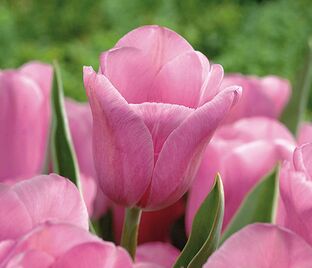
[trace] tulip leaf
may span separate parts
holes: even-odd
[[[308,105],[309,94],[311,94],[312,86],[312,38],[309,39],[308,45],[307,54],[304,59],[305,60],[304,65],[301,71],[298,75],[296,83],[292,92],[292,96],[289,103],[284,112],[281,121],[295,134],[304,118]]]
[[[53,164],[53,171],[71,180],[78,188],[80,191],[79,170],[76,155],[75,155],[72,142],[67,119],[66,112],[64,104],[64,96],[60,70],[58,64],[54,61],[54,74],[52,94],[52,109],[53,113],[52,120],[51,143],[51,148]]]
[[[191,268],[200,267],[205,263],[210,255],[215,251],[218,246],[220,237],[224,213],[224,195],[222,181],[219,174],[217,175],[212,189],[198,210],[194,218],[190,236],[185,246],[175,264],[173,268],[187,267]]]
[[[253,223],[260,222],[273,223],[275,216],[277,202],[278,188],[277,171],[277,167],[273,172],[269,174],[266,178],[260,181],[248,194],[243,201],[239,209],[229,224],[222,237],[221,244],[229,237],[233,234],[241,229],[245,226]]]

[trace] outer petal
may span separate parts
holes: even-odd
[[[301,171],[304,172],[309,179],[312,180],[312,143],[307,143],[309,144],[305,144],[297,148],[296,149],[294,152],[294,156],[293,158],[294,166],[297,171]]]
[[[312,259],[312,249],[302,238],[287,230],[273,225],[265,224],[254,224],[246,227],[232,236],[209,258],[207,263],[204,266],[204,268],[240,268],[244,267],[261,268],[307,268],[311,267]]]
[[[277,219],[277,223],[284,226],[289,229],[295,232],[300,236],[306,240],[312,246],[312,236],[311,232],[312,220],[312,206],[311,202],[312,190],[312,182],[301,172],[296,172],[291,169],[290,165],[285,163],[281,171],[280,176],[280,201]]]
[[[46,131],[45,127],[47,118],[41,115],[45,110],[45,103],[44,96],[39,86],[31,79],[14,71],[4,71],[0,77],[0,122],[1,126],[0,131],[0,181],[22,177],[32,176],[39,172],[42,166],[44,159],[44,151],[46,143],[46,137],[42,134]]]
[[[140,27],[130,32],[123,37],[118,42],[115,47],[133,47],[137,48],[141,50],[146,54],[150,55],[152,59],[153,65],[157,66],[157,70],[164,64],[179,55],[189,51],[193,50],[192,46],[181,36],[175,32],[167,28],[154,25]]]
[[[307,122],[302,124],[301,125],[299,129],[298,137],[297,139],[298,145],[301,145],[305,143],[311,143],[312,141],[312,124]]]
[[[115,247],[112,243],[104,242],[101,243],[97,242],[90,242],[81,244],[74,247],[58,258],[51,268],[90,268],[88,267],[97,268],[132,268],[132,261],[130,257],[124,249],[119,247]]]
[[[12,186],[2,190],[0,206],[0,218],[2,219],[0,225],[0,239],[16,238],[28,231],[32,228],[39,224],[49,220],[65,222],[74,224],[83,228],[88,229],[88,215],[84,204],[76,187],[69,181],[57,175],[50,174],[38,176],[28,180],[22,181]]]
[[[240,88],[234,87],[223,91],[216,96],[212,101],[207,103],[199,108],[194,112],[178,127],[172,132],[164,144],[162,150],[156,163],[151,184],[149,197],[147,201],[146,208],[158,208],[167,206],[173,203],[181,197],[188,189],[193,180],[199,166],[202,155],[206,146],[217,127],[237,100],[239,98]]]
[[[136,263],[152,263],[160,265],[160,267],[167,268],[171,268],[174,264],[176,260],[180,253],[179,250],[174,247],[170,244],[166,243],[155,242],[153,243],[148,243],[140,245],[137,249],[136,256]]]
[[[150,183],[153,167],[154,155],[152,139],[150,134],[142,119],[133,112],[128,104],[111,84],[104,75],[98,75],[90,68],[84,67],[84,79],[93,116],[93,143],[95,166],[100,184],[104,193],[111,199],[119,204],[131,206],[137,203],[147,188]]]

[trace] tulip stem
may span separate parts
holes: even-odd
[[[134,261],[136,251],[138,235],[138,232],[141,215],[141,209],[137,208],[138,207],[134,207],[132,208],[128,208],[126,209],[124,222],[122,233],[121,242],[121,246],[125,248],[128,251]]]

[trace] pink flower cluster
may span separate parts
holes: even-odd
[[[203,267],[208,268],[248,267],[263,268],[312,268],[312,124],[303,123],[296,138],[278,119],[292,94],[288,81],[275,76],[259,77],[224,73],[221,65],[211,63],[202,53],[195,51],[185,39],[167,28],[156,26],[144,26],[132,31],[119,40],[114,48],[101,54],[99,71],[95,72],[92,67],[83,67],[83,78],[89,104],[66,99],[66,111],[72,139],[79,165],[83,196],[72,182],[56,174],[42,175],[44,170],[53,170],[53,162],[49,161],[49,133],[51,125],[51,106],[52,66],[33,61],[15,70],[0,70],[0,268],[37,267],[151,268],[172,267],[180,254],[179,250],[170,244],[170,233],[174,223],[185,214],[185,233],[190,233],[195,214],[212,187],[215,175],[220,172],[224,188],[225,207],[222,231],[226,230],[248,193],[279,164],[279,194],[275,221],[271,224],[257,223],[246,226],[226,240],[212,255]],[[99,219],[110,209],[113,213],[115,242],[119,244],[125,207],[143,209],[139,231],[139,244],[134,261],[126,250],[89,232],[89,219]]]

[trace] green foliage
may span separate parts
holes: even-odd
[[[217,175],[212,189],[198,210],[194,218],[190,236],[185,246],[177,260],[174,266],[174,268],[186,267],[191,268],[201,267],[207,260],[210,255],[217,249],[219,242],[224,213],[224,195],[222,181],[219,175]]]
[[[111,47],[121,36],[135,27],[145,24],[160,24],[171,28],[185,36],[196,49],[205,53],[210,59],[223,65],[226,72],[239,72],[259,75],[276,74],[287,78],[294,82],[300,69],[304,62],[308,37],[312,35],[312,11],[310,7],[310,0],[277,0],[273,1],[239,0],[208,1],[202,0],[171,0],[147,1],[135,0],[128,1],[116,0],[90,1],[86,0],[75,1],[51,0],[43,1],[39,0],[1,0],[0,5],[0,68],[11,68],[16,67],[29,60],[36,59],[49,62],[56,58],[63,66],[64,86],[66,94],[80,100],[87,100],[83,89],[81,71],[83,65],[92,65],[97,69],[99,53]]]

